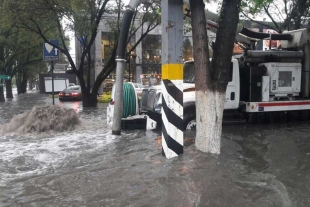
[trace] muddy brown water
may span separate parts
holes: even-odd
[[[112,136],[105,119],[106,105],[101,103],[97,108],[83,109],[80,102],[60,103],[56,101],[57,105],[65,106],[76,110],[82,123],[74,131],[19,134],[10,133],[0,136],[0,207],[19,206],[162,206],[201,206],[220,207],[227,206],[246,207],[277,206],[281,207],[292,206],[310,207],[310,122],[261,125],[250,125],[245,129],[244,125],[224,126],[222,140],[222,152],[219,156],[202,153],[194,148],[194,132],[185,133],[186,141],[183,155],[177,158],[168,160],[161,155],[160,132],[139,130],[123,132],[123,136]],[[34,92],[23,95],[17,96],[12,100],[5,103],[0,103],[0,125],[9,122],[14,115],[22,113],[36,105],[49,105],[52,100],[46,96]]]

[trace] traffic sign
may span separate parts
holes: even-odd
[[[52,61],[59,60],[59,50],[55,47],[53,45],[60,46],[59,45],[59,41],[57,40],[50,40],[50,42],[54,45],[48,44],[50,43],[44,42],[43,45],[43,60],[46,61]]]
[[[11,79],[11,77],[7,75],[0,75],[0,79],[9,80]]]
[[[67,64],[55,64],[54,71],[66,71]]]

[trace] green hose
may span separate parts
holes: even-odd
[[[124,83],[123,88],[123,105],[122,118],[127,118],[125,117],[136,115],[136,95],[135,90],[132,84],[128,83]]]

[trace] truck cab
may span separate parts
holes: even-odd
[[[184,129],[186,130],[191,129],[195,127],[196,112],[195,103],[196,103],[195,96],[195,69],[193,61],[189,61],[184,63],[183,72],[184,76],[183,81],[183,101]],[[240,91],[239,63],[237,59],[233,58],[231,64],[229,71],[229,78],[226,91],[226,95],[225,100],[224,109],[239,109]],[[161,119],[161,107],[162,101],[161,92],[161,88],[162,87],[158,86],[153,88],[143,90],[142,94],[141,109],[143,113],[147,113],[151,117],[157,120]]]

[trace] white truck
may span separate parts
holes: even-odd
[[[310,87],[310,53],[309,36],[306,29],[285,33],[291,36],[290,40],[280,40],[281,44],[281,49],[277,50],[258,51],[252,50],[246,50],[244,54],[232,58],[229,81],[227,86],[224,110],[236,110],[248,119],[254,115],[260,114],[269,115],[273,112],[288,114],[298,111],[309,115],[310,109],[310,99],[309,95]],[[195,91],[194,62],[186,62],[184,65],[183,106],[184,110],[184,129],[193,129],[195,126]],[[154,119],[161,117],[161,91],[160,86],[143,91],[142,95],[141,108],[142,112],[147,114]]]

